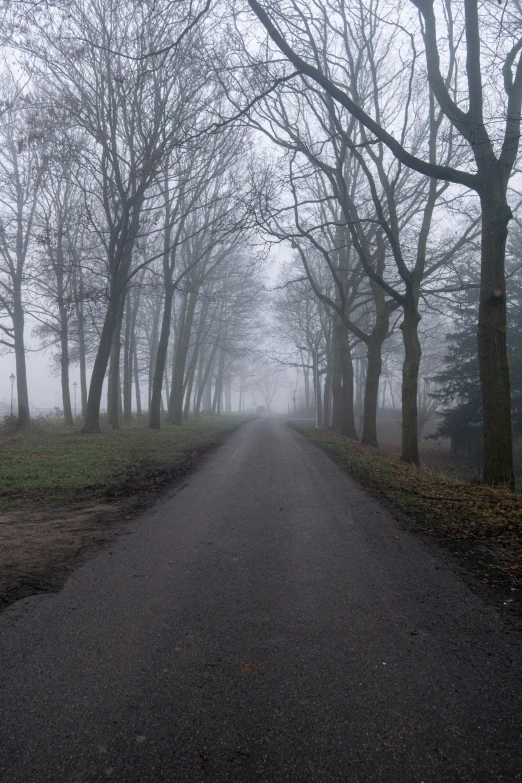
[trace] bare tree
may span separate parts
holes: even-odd
[[[30,278],[29,264],[34,240],[33,232],[37,206],[38,196],[45,170],[45,144],[38,111],[32,109],[26,97],[21,95],[15,82],[8,75],[3,86],[3,103],[9,107],[2,116],[0,156],[0,344],[14,351],[16,360],[16,377],[18,401],[18,426],[25,427],[30,421],[30,414],[26,367],[25,320],[27,301],[26,287]]]
[[[512,214],[507,198],[508,183],[517,157],[520,133],[522,94],[522,41],[512,15],[521,14],[518,2],[513,2],[513,11],[505,14],[503,8],[488,4],[480,8],[476,0],[463,0],[463,19],[455,18],[454,3],[446,2],[438,14],[434,0],[410,0],[421,16],[422,25],[416,27],[423,39],[429,83],[442,112],[469,148],[471,155],[470,164],[465,168],[457,168],[412,154],[380,121],[361,106],[357,96],[342,88],[333,73],[325,70],[317,55],[316,33],[327,25],[342,37],[347,10],[344,0],[314,1],[308,6],[300,0],[293,0],[282,5],[248,0],[248,4],[277,46],[302,76],[313,81],[350,112],[365,128],[390,149],[401,163],[427,176],[457,184],[476,192],[480,199],[482,219],[482,265],[479,319],[479,351],[484,412],[484,482],[491,484],[514,484],[513,469],[509,374],[506,345],[505,249],[508,227]],[[459,87],[459,102],[454,99],[450,86],[441,71],[442,40],[445,42],[444,58],[455,61],[457,42],[464,41],[466,48],[466,110],[461,107],[464,102],[463,88]],[[501,66],[503,82],[484,86],[483,40],[495,39],[491,66]],[[442,20],[447,32],[442,39],[437,35],[437,20]],[[491,114],[486,116],[486,108],[491,107]],[[503,114],[502,129],[498,118]]]

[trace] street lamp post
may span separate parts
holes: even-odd
[[[314,366],[315,386],[315,429],[318,430],[319,426],[319,379],[318,362],[319,354],[318,350],[314,348],[310,348],[303,346],[297,346],[298,349],[306,351],[310,351],[311,353],[315,354]]]
[[[73,384],[74,392],[74,414],[76,417],[77,411],[77,383],[76,380]]]
[[[11,388],[11,417],[13,417],[13,399],[14,387],[14,383],[16,379],[16,378],[13,372],[10,376]]]

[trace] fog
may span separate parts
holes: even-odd
[[[448,21],[440,9],[420,26],[416,4],[383,3],[374,26],[374,0],[319,5],[293,0],[284,6],[256,2],[172,3],[162,0],[141,4],[72,0],[64,6],[35,2],[4,4],[4,56],[0,89],[0,397],[4,414],[10,413],[12,373],[18,427],[28,426],[32,416],[54,414],[92,434],[107,426],[114,430],[145,414],[152,429],[203,415],[262,410],[316,418],[318,424],[377,448],[382,440],[376,423],[392,418],[398,425],[402,461],[419,465],[426,432],[483,461],[484,481],[513,485],[513,459],[522,429],[522,377],[519,342],[522,304],[518,155],[522,71],[517,71],[516,10],[495,9],[476,22],[488,47],[469,41],[466,55],[455,45],[466,32],[458,12]],[[437,19],[449,32],[435,56]],[[499,74],[504,67],[504,83],[479,80],[480,71]],[[474,57],[476,79],[460,80]],[[318,50],[327,52],[327,67],[313,59]],[[301,30],[293,18],[309,19]]]

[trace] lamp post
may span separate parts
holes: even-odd
[[[14,387],[14,383],[16,379],[16,377],[13,372],[10,376],[11,388],[11,417],[13,417],[13,399]]]
[[[310,348],[303,346],[297,346],[297,348],[304,351],[308,351],[315,354],[314,366],[315,386],[315,429],[318,430],[319,426],[319,381],[318,362],[319,354],[318,350],[314,348]]]
[[[77,411],[77,383],[76,380],[73,384],[74,392],[74,414],[76,417]]]

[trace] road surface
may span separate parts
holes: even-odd
[[[433,550],[396,524],[389,514],[310,442],[276,419],[263,418],[247,423],[204,461],[183,487],[171,491],[151,510],[129,525],[128,532],[75,573],[60,593],[21,601],[0,617],[0,783],[163,783],[227,783],[420,783],[522,781],[522,658],[520,638],[455,576]]]

